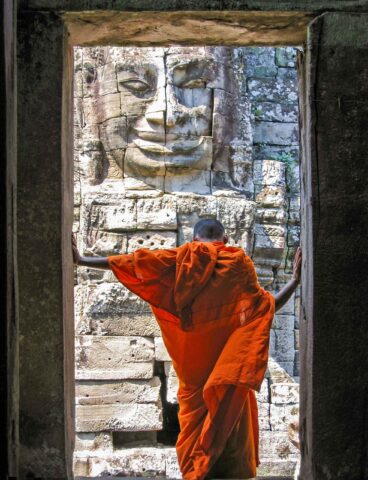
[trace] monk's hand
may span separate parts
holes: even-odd
[[[294,258],[293,267],[293,274],[292,274],[294,281],[298,282],[299,284],[301,276],[302,256],[302,251],[300,247],[298,247]]]
[[[81,256],[78,250],[77,245],[76,239],[74,233],[73,233],[71,238],[72,248],[73,258],[73,262],[75,265],[79,265],[81,260]]]

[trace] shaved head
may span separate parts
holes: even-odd
[[[193,232],[193,236],[194,240],[205,241],[225,241],[226,244],[227,238],[225,232],[224,226],[218,220],[214,219],[203,219],[195,224]]]

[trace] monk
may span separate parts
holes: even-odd
[[[256,476],[256,468],[259,464],[258,445],[258,418],[255,391],[259,391],[267,366],[270,330],[274,313],[286,303],[300,282],[301,252],[298,248],[294,262],[292,279],[274,296],[260,287],[252,261],[241,248],[229,246],[223,225],[215,219],[203,219],[194,226],[193,241],[176,248],[158,250],[138,249],[134,253],[105,257],[81,257],[73,240],[73,256],[76,265],[94,268],[111,269],[119,281],[130,290],[149,303],[162,332],[162,336],[179,380],[178,396],[180,433],[176,445],[179,466],[184,480],[196,480],[219,478],[248,479]]]

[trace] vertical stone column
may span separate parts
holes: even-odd
[[[1,219],[0,235],[1,241],[0,270],[0,283],[2,287],[2,295],[0,303],[0,316],[2,320],[0,330],[0,396],[5,402],[2,407],[0,418],[0,478],[11,476],[17,477],[18,431],[18,329],[16,311],[16,277],[15,246],[16,224],[16,90],[15,65],[16,61],[15,54],[16,36],[15,7],[11,1],[5,0],[0,7],[0,20],[3,27],[0,36],[0,100],[3,107],[0,130],[1,145],[0,198],[1,211],[0,215]]]
[[[329,13],[319,17],[310,25],[305,63],[303,128],[303,188],[302,241],[304,252],[304,271],[302,284],[301,347],[301,397],[302,479],[362,479],[368,476],[367,451],[368,411],[366,376],[368,331],[367,327],[368,255],[367,215],[368,195],[368,166],[367,157],[368,143],[366,120],[368,113],[368,16],[359,14]]]
[[[68,285],[68,279],[72,278],[72,264],[70,244],[71,219],[71,184],[69,171],[72,166],[72,159],[67,141],[70,118],[68,111],[71,104],[70,87],[63,75],[65,57],[65,76],[69,76],[63,22],[53,14],[26,13],[19,19],[18,108],[18,180],[19,196],[18,235],[20,352],[20,477],[66,478],[71,475],[71,442],[73,426],[72,409],[73,386],[72,285]],[[64,399],[64,386],[66,379],[70,382],[66,399]],[[62,127],[65,119],[66,128]]]

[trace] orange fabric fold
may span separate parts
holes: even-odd
[[[256,476],[256,467],[259,463],[258,452],[258,416],[254,390],[259,391],[267,365],[270,328],[274,313],[274,297],[259,286],[252,260],[239,248],[226,246],[220,242],[191,242],[175,249],[151,251],[142,249],[131,254],[108,257],[109,263],[119,281],[150,304],[161,329],[163,338],[179,380],[178,392],[180,432],[176,446],[180,468],[184,478],[190,480],[201,480],[214,475],[224,478],[250,478]]]

